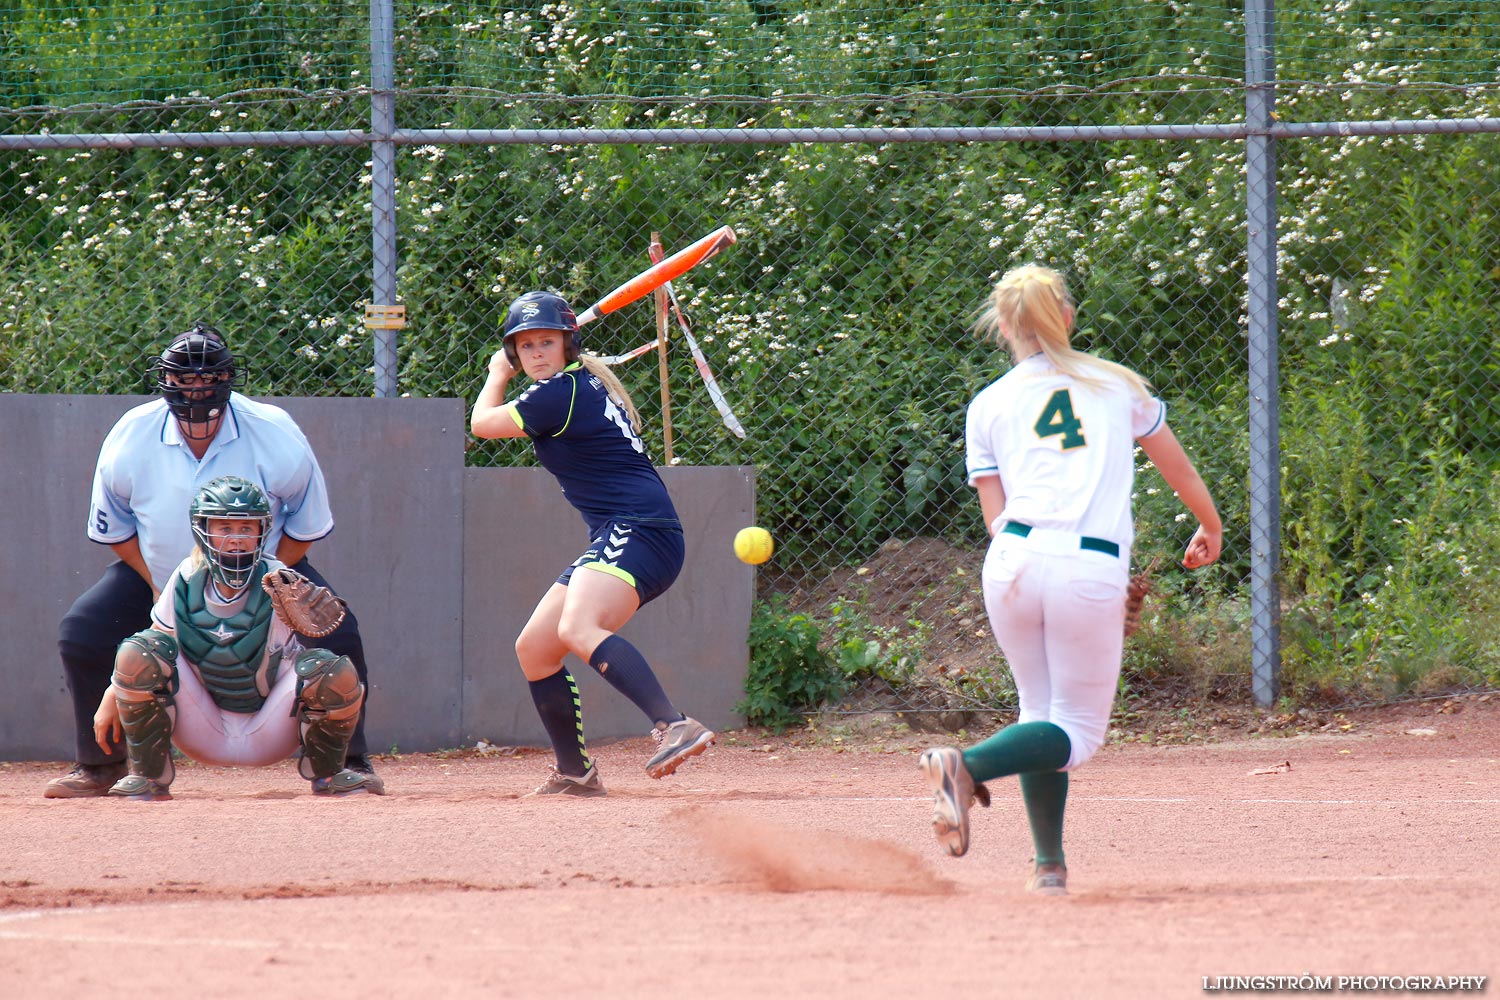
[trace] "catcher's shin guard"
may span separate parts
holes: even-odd
[[[178,644],[171,635],[157,630],[146,630],[124,639],[117,653],[113,678],[121,726],[125,734],[130,774],[147,779],[164,790],[176,776],[171,756],[171,739],[174,726],[173,698],[178,686],[176,667]]]
[[[295,666],[298,679],[296,710],[303,747],[303,756],[299,764],[299,774],[310,780],[332,777],[343,768],[349,743],[357,724],[364,697],[364,689],[353,663],[347,656],[338,656],[324,649],[309,649],[298,655]]]

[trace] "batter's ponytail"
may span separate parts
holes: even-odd
[[[624,410],[637,434],[642,433],[642,423],[635,404],[612,369],[596,356],[584,353],[580,353],[578,360],[587,371],[603,383],[609,396]]]
[[[1124,381],[1131,392],[1143,397],[1151,395],[1150,384],[1133,370],[1071,347],[1070,341],[1076,309],[1064,277],[1054,269],[1029,264],[1007,272],[994,287],[976,321],[976,328],[980,335],[999,344],[1009,343],[1016,357],[1021,358],[1040,350],[1056,368],[1086,384],[1101,387],[1116,379]]]

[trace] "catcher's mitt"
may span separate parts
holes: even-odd
[[[1144,601],[1152,589],[1152,576],[1161,558],[1157,556],[1143,569],[1131,576],[1127,586],[1127,598],[1125,607],[1124,634],[1127,638],[1132,635],[1139,629]]]
[[[298,634],[312,638],[320,638],[334,631],[347,615],[347,603],[325,587],[316,584],[306,577],[289,568],[283,568],[268,573],[263,577],[262,586],[271,599],[276,616]]]

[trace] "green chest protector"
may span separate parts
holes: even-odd
[[[179,580],[174,593],[176,636],[183,656],[194,666],[217,706],[226,711],[253,714],[262,707],[279,670],[279,650],[268,659],[264,655],[274,610],[271,602],[260,586],[251,586],[243,609],[228,618],[220,618],[207,607],[206,592],[211,577],[206,566]],[[252,578],[257,580],[265,573],[265,562],[258,564]],[[266,659],[264,676],[258,676]]]

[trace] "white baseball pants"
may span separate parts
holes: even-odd
[[[1065,731],[1073,745],[1067,771],[1089,760],[1103,743],[1118,682],[1123,651],[1123,624],[1128,574],[1128,551],[1118,556],[1080,548],[1079,534],[1034,528],[1026,537],[997,532],[988,550],[982,573],[986,609],[995,635],[1016,681],[1020,704],[1019,722],[1049,721]]]

